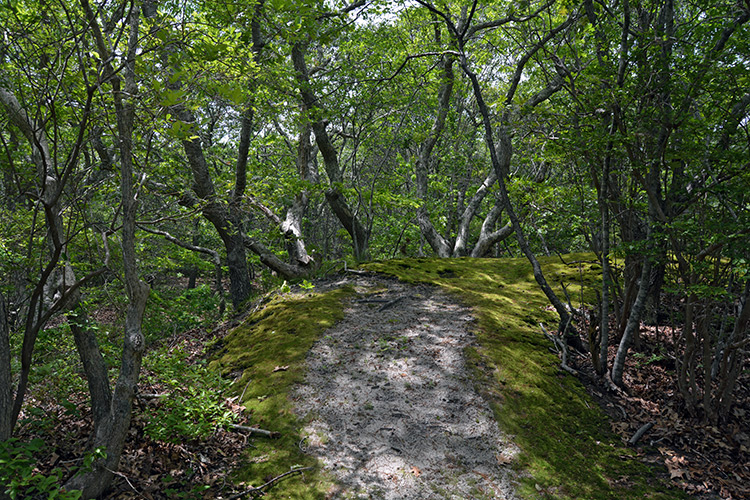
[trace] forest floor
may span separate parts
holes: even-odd
[[[514,499],[510,464],[518,450],[499,429],[489,405],[474,389],[473,380],[464,357],[464,349],[474,343],[471,311],[432,286],[405,284],[394,279],[369,275],[346,280],[356,294],[345,305],[345,319],[327,331],[324,337],[315,343],[308,355],[306,380],[294,390],[293,400],[296,411],[305,424],[302,430],[304,452],[318,458],[337,480],[336,498],[424,499],[431,498],[460,499],[483,498]]]
[[[262,494],[274,499],[381,498],[619,499],[628,498],[674,499],[731,500],[750,499],[750,464],[747,419],[750,409],[750,370],[741,377],[731,419],[719,429],[684,416],[672,384],[673,373],[655,350],[660,342],[670,342],[670,332],[642,329],[642,348],[631,355],[626,373],[630,394],[611,393],[598,384],[585,357],[574,355],[568,362],[580,371],[577,378],[563,372],[549,342],[539,331],[539,321],[553,329],[554,318],[522,259],[493,260],[461,259],[409,259],[369,265],[370,270],[399,276],[403,281],[372,272],[332,276],[304,287],[268,294],[242,315],[218,327],[178,331],[155,346],[145,366],[128,443],[114,486],[105,499],[246,499]],[[65,394],[62,404],[53,402],[54,376],[31,397],[18,435],[23,442],[42,437],[49,445],[34,452],[34,472],[44,475],[73,473],[81,463],[90,424],[84,386]],[[568,282],[571,295],[584,294],[571,283],[593,270],[547,260],[544,271],[555,281]],[[227,426],[229,422],[273,431],[272,439]],[[645,423],[655,424],[635,447],[625,443]],[[114,312],[105,310],[98,323],[115,325]],[[192,423],[208,424],[210,432],[193,433]],[[217,383],[218,372],[233,383],[229,388]],[[173,434],[154,436],[154,425]],[[206,371],[206,356],[214,360]]]

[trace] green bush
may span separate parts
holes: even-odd
[[[169,349],[164,347],[149,354],[144,360],[144,366],[155,373],[149,382],[165,384],[169,387],[168,395],[159,402],[158,406],[147,410],[148,416],[145,431],[152,439],[175,443],[188,439],[197,439],[207,436],[220,427],[225,427],[234,421],[234,415],[224,404],[223,395],[229,383],[221,378],[219,374],[207,369],[203,363],[191,364],[187,361],[188,353],[181,348]]]
[[[150,294],[142,327],[144,334],[151,340],[157,340],[174,333],[186,331],[204,324],[217,318],[219,314],[219,298],[213,293],[208,285],[201,285],[193,289],[184,290],[177,295],[171,290],[161,291],[152,289]]]
[[[19,499],[42,498],[49,500],[78,500],[81,496],[81,491],[64,491],[60,489],[61,480],[63,473],[61,469],[56,468],[47,475],[40,474],[36,469],[37,461],[34,456],[40,454],[45,447],[45,443],[40,439],[35,439],[29,442],[22,442],[14,437],[4,442],[0,442],[0,484],[3,489],[2,493],[9,496],[13,500]]]

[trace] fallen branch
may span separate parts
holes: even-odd
[[[649,422],[640,427],[628,442],[632,446],[636,444],[643,436],[647,432],[654,426],[654,422]]]
[[[386,303],[392,301],[389,299],[384,299],[373,298],[369,299],[359,299],[354,302],[361,303]]]
[[[365,270],[349,269],[345,267],[344,272],[346,272],[361,275],[366,275],[371,274],[370,272]]]
[[[401,296],[386,303],[379,308],[378,308],[377,312],[380,312],[384,310],[393,306],[405,298],[407,296]]]
[[[561,339],[549,333],[545,327],[541,322],[540,326],[544,334],[554,345],[558,353],[560,353],[562,358],[560,367],[564,370],[573,375],[578,376],[578,372],[567,364],[567,358],[568,354],[567,349],[567,344]]]
[[[136,398],[141,399],[148,400],[159,399],[164,398],[169,396],[169,394],[167,393],[138,393],[137,395],[136,393]]]
[[[226,500],[237,500],[247,495],[254,495],[261,496],[265,494],[262,490],[264,489],[285,477],[289,476],[293,474],[313,469],[313,467],[305,467],[301,468],[293,469],[273,478],[259,487],[252,487],[240,493],[233,495]]]
[[[233,429],[247,432],[251,434],[256,434],[264,436],[271,438],[276,438],[280,437],[280,433],[276,431],[270,431],[254,427],[245,426],[237,424],[229,424],[229,428]]]

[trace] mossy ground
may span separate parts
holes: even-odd
[[[534,279],[531,268],[525,259],[401,259],[367,264],[367,269],[393,275],[407,282],[433,283],[451,292],[476,311],[478,348],[465,351],[476,377],[476,386],[492,403],[497,420],[522,451],[515,464],[521,475],[520,495],[525,499],[607,500],[644,498],[664,500],[685,497],[655,479],[653,471],[633,458],[633,454],[609,430],[607,419],[575,378],[560,371],[558,358],[549,351],[549,341],[541,334],[539,323],[555,328],[556,317]],[[226,374],[242,374],[235,385],[250,413],[254,425],[282,433],[280,440],[254,439],[237,480],[256,486],[294,466],[315,466],[314,460],[299,451],[301,424],[293,413],[289,395],[293,384],[302,380],[306,354],[314,340],[343,316],[342,299],[352,292],[351,288],[322,293],[281,295],[246,320],[227,337],[224,348],[212,365]],[[561,292],[560,283],[564,283],[575,306],[594,297],[599,268],[591,254],[565,255],[566,265],[559,258],[541,259],[546,277]],[[273,489],[273,498],[323,499],[334,484],[318,469],[288,478]],[[288,366],[287,370],[273,372],[277,366]]]
[[[455,293],[465,303],[474,308],[478,322],[477,333],[479,348],[467,350],[467,356],[476,374],[477,387],[491,400],[496,417],[501,427],[522,450],[515,466],[523,473],[519,494],[526,499],[668,499],[685,498],[683,493],[672,489],[655,479],[654,472],[634,459],[632,450],[627,449],[609,430],[607,419],[575,378],[560,371],[558,358],[549,351],[549,342],[542,334],[538,323],[544,323],[551,329],[556,327],[556,314],[547,307],[548,302],[536,283],[530,266],[525,259],[405,259],[367,264],[366,269],[394,275],[405,281],[433,283]],[[558,258],[541,259],[546,278],[562,294],[561,283],[565,285],[573,302],[590,301],[594,295],[599,267],[591,254],[565,255],[566,265]]]
[[[259,311],[251,315],[227,336],[222,350],[211,364],[212,368],[221,370],[224,375],[241,374],[234,384],[238,394],[242,394],[242,402],[251,414],[252,424],[281,434],[279,439],[254,438],[244,459],[245,463],[237,472],[235,480],[256,487],[294,467],[317,467],[316,461],[299,450],[301,424],[293,413],[289,395],[293,384],[303,381],[305,357],[312,344],[324,331],[343,318],[343,298],[353,292],[348,287],[324,293],[284,294],[275,298]],[[316,469],[287,477],[273,489],[273,498],[316,499],[324,498],[332,483]]]

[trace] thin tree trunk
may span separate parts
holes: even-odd
[[[443,131],[450,104],[454,83],[453,65],[455,61],[455,56],[446,53],[441,60],[441,76],[442,82],[438,94],[438,111],[428,136],[420,146],[416,160],[415,170],[416,186],[416,194],[421,203],[417,212],[417,222],[424,238],[438,257],[446,258],[451,256],[452,250],[448,239],[438,233],[431,220],[426,205],[429,195],[428,174],[433,151]],[[439,43],[439,29],[435,31]]]
[[[12,431],[12,416],[13,398],[12,389],[11,354],[8,323],[4,296],[0,293],[0,442],[3,442],[10,438]]]
[[[619,345],[617,353],[613,364],[611,376],[613,382],[619,386],[623,387],[623,374],[626,357],[636,330],[640,328],[641,318],[649,287],[649,278],[652,265],[650,260],[646,257],[642,267],[638,292],[637,296],[630,313],[626,327]]]
[[[130,11],[127,21],[130,28],[127,54],[123,68],[125,87],[121,92],[120,77],[113,73],[111,80],[117,120],[121,170],[122,234],[121,243],[125,284],[128,302],[124,328],[123,348],[119,375],[109,404],[108,413],[99,420],[99,424],[95,426],[92,448],[105,450],[106,456],[93,462],[91,469],[71,478],[65,485],[66,490],[81,490],[83,499],[98,498],[109,486],[119,466],[132,415],[132,405],[138,381],[145,344],[141,326],[150,287],[138,278],[135,245],[135,237],[137,204],[134,190],[132,141],[135,103],[138,90],[135,79],[135,63],[138,38],[140,10],[137,5]],[[95,34],[99,34],[95,18],[87,0],[82,1]],[[83,359],[91,354],[88,348],[79,352]],[[105,406],[105,400],[92,403],[95,408]],[[99,47],[102,56],[106,56],[108,51],[101,43]],[[91,394],[92,398],[107,396],[98,391]],[[84,366],[93,361],[84,359]]]
[[[478,107],[482,116],[485,129],[485,139],[490,152],[493,166],[496,171],[502,201],[516,235],[519,246],[532,266],[534,277],[542,290],[555,308],[560,318],[559,327],[560,332],[565,334],[570,322],[570,314],[565,306],[546,281],[540,265],[522,231],[519,220],[511,203],[505,181],[505,177],[509,171],[512,154],[512,147],[510,135],[505,127],[501,125],[498,135],[499,139],[497,148],[495,147],[494,134],[489,115],[489,111],[485,103],[477,77],[470,69],[466,60],[462,58],[462,68],[471,81]]]
[[[112,398],[107,367],[100,350],[95,332],[90,327],[87,315],[81,303],[77,308],[67,315],[68,323],[74,338],[75,344],[81,360],[89,390],[92,407],[92,414],[95,428],[103,425],[110,412]]]
[[[343,182],[343,175],[339,164],[338,153],[327,132],[325,123],[321,116],[319,101],[313,93],[305,58],[305,51],[302,43],[296,43],[292,48],[291,55],[294,68],[297,74],[300,94],[305,108],[308,112],[317,144],[323,159],[330,185],[325,194],[326,199],[331,209],[350,236],[352,240],[354,255],[356,260],[361,261],[369,259],[369,245],[370,233],[362,223],[358,215],[350,207],[345,196],[339,187]]]

